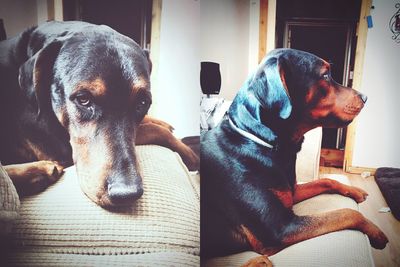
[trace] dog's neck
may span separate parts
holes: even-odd
[[[259,140],[258,143],[268,144],[267,147],[270,146],[275,147],[277,143],[278,136],[268,127],[261,123],[261,120],[259,116],[260,112],[258,106],[242,105],[234,101],[231,106],[228,112],[229,118],[231,122],[231,126],[234,130],[242,135],[255,140]]]
[[[304,133],[309,130],[305,125],[299,124],[300,119],[292,116],[286,119],[282,119],[277,115],[263,109],[261,105],[254,95],[245,90],[240,90],[230,107],[228,113],[230,121],[230,127],[238,133],[259,144],[270,149],[291,152],[298,152],[301,148],[304,138]]]
[[[252,141],[269,149],[277,151],[295,152],[296,153],[300,150],[304,139],[303,127],[298,128],[291,126],[295,125],[290,119],[286,121],[278,121],[267,118],[260,118],[253,116],[252,112],[246,109],[242,106],[238,107],[232,106],[229,112],[229,123],[231,128],[238,133]]]
[[[231,118],[229,118],[229,124],[232,129],[244,137],[254,142],[271,150],[283,152],[296,153],[301,150],[301,147],[304,140],[304,135],[299,136],[295,139],[292,139],[285,134],[281,136],[274,138],[272,142],[264,138],[262,133],[254,133],[254,131],[245,130],[243,129],[249,127],[241,127],[242,125],[246,125],[246,123],[239,123],[240,126],[236,125],[236,122]],[[264,137],[266,132],[274,134],[274,132],[268,127],[264,125]]]
[[[229,123],[232,129],[233,129],[238,133],[243,136],[260,145],[270,149],[274,149],[277,147],[273,145],[268,143],[254,135],[246,131],[241,129],[235,125],[231,118],[229,118]]]

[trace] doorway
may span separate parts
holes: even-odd
[[[71,0],[69,1],[63,1],[63,12],[64,20],[78,20],[96,24],[102,24],[107,25],[124,35],[129,37],[139,44],[142,48],[149,49],[150,45],[152,11],[152,1],[145,0],[127,1],[120,1],[117,3],[107,0]]]
[[[339,83],[348,87],[352,86],[356,41],[356,27],[359,16],[361,1],[342,1],[324,0],[320,1],[308,0],[278,0],[277,5],[277,37],[278,42],[277,47],[282,47],[298,49],[312,53],[324,59],[330,63],[332,67],[332,77]],[[346,128],[335,129],[323,128],[323,131],[320,166],[343,167],[344,157],[344,151],[346,139]]]

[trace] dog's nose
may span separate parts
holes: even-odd
[[[113,204],[117,205],[121,205],[132,204],[132,202],[140,198],[143,194],[143,190],[142,186],[131,184],[133,185],[128,185],[120,183],[113,183],[108,186],[108,194],[109,198]]]
[[[365,105],[366,101],[367,102],[368,97],[365,95],[361,93],[359,93],[359,96]]]

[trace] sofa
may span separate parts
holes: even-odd
[[[60,180],[40,194],[19,200],[9,179],[5,173],[0,171],[0,224],[2,228],[0,235],[3,246],[2,266],[6,263],[11,266],[200,266],[199,199],[199,174],[188,172],[179,155],[164,147],[150,145],[137,147],[138,159],[144,179],[144,195],[133,207],[115,212],[106,211],[89,200],[80,190],[74,167],[67,168]],[[366,236],[358,231],[346,230],[325,235],[293,245],[270,257],[275,266],[373,266],[370,246]],[[299,155],[297,172],[302,174],[302,181],[309,181],[318,178],[319,152],[322,132],[320,128],[308,133],[302,150]],[[348,207],[357,209],[357,204],[351,199],[337,195],[321,195],[295,205],[294,209],[297,214],[307,214]],[[201,261],[201,266],[239,266],[258,254],[249,251]]]
[[[19,216],[14,219],[11,231],[7,233],[8,246],[4,245],[6,252],[1,265],[5,262],[11,266],[156,266],[199,266],[199,244],[200,240],[199,233],[199,184],[198,175],[188,172],[179,155],[164,147],[150,145],[137,147],[137,155],[144,182],[144,193],[134,206],[111,212],[101,208],[87,198],[81,190],[73,167],[67,168],[61,179],[38,195],[22,198],[18,210]],[[8,197],[3,203],[14,216],[16,205],[11,205],[12,200]],[[4,224],[11,221],[3,219]]]

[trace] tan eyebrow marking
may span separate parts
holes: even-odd
[[[132,91],[133,95],[134,95],[141,90],[146,89],[150,86],[148,79],[145,78],[141,76],[136,79],[135,80],[132,86]]]
[[[95,96],[100,96],[105,95],[106,91],[106,86],[104,80],[100,78],[97,78],[91,81],[84,81],[80,82],[76,85],[74,90],[75,92],[80,90],[85,89],[87,90]]]

